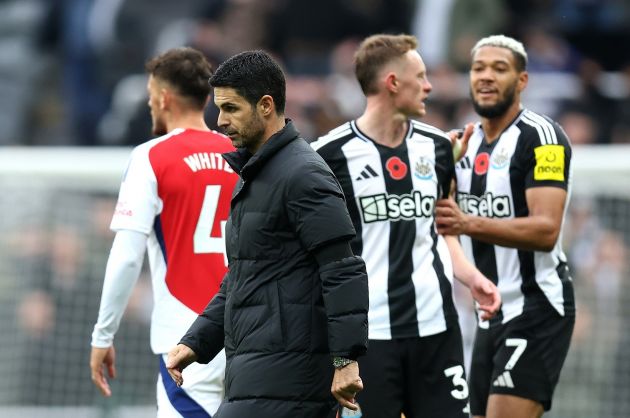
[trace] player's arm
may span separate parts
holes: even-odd
[[[147,236],[139,232],[127,230],[117,231],[107,262],[98,318],[92,336],[92,346],[90,364],[92,380],[104,396],[111,396],[111,391],[103,370],[106,367],[109,378],[115,378],[115,352],[113,344],[114,335],[118,329],[121,319],[142,267],[146,246]]]
[[[523,139],[523,146],[515,150],[515,156],[521,166],[526,168],[523,177],[526,203],[528,210],[527,216],[505,219],[478,217],[464,214],[453,200],[438,201],[435,219],[440,233],[456,235],[465,234],[483,242],[525,250],[551,251],[557,242],[561,227],[566,203],[572,153],[571,147],[564,131],[556,124],[549,121],[553,131],[545,131],[544,135],[536,130],[531,130]]]
[[[481,318],[487,320],[493,317],[499,310],[501,303],[501,297],[498,289],[495,284],[481,273],[466,257],[457,237],[450,235],[444,237],[450,252],[453,265],[455,278],[468,288],[477,304],[477,308],[483,312]]]
[[[559,235],[567,194],[564,189],[555,187],[537,187],[526,190],[526,198],[529,211],[529,216],[507,219],[489,218],[469,215],[462,212],[453,199],[444,199],[437,202],[436,221],[438,232],[447,235],[457,235],[464,234],[481,241],[498,245],[526,250],[545,251],[552,251]]]

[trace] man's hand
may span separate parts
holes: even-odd
[[[459,161],[466,153],[468,145],[469,140],[474,130],[474,124],[470,123],[465,125],[464,130],[458,129],[449,131],[448,135],[451,141],[451,144],[453,148],[453,154],[455,162]]]
[[[452,199],[441,199],[436,202],[435,219],[436,226],[438,233],[445,235],[459,235],[466,234],[466,227],[467,215],[462,212],[456,202]]]
[[[482,311],[481,319],[488,320],[495,316],[501,305],[501,297],[498,289],[495,284],[483,275],[479,275],[470,285],[469,289],[474,299],[477,303],[477,308]]]
[[[103,368],[106,367],[109,378],[114,379],[116,376],[115,361],[115,349],[113,345],[111,347],[105,348],[92,347],[90,359],[91,379],[96,386],[105,397],[110,397],[112,393],[108,381],[104,374]]]
[[[363,389],[363,384],[359,374],[359,367],[357,362],[353,362],[343,367],[335,370],[331,391],[333,395],[337,400],[341,406],[353,410],[358,410],[358,407],[355,401],[356,394]]]
[[[182,344],[177,344],[168,354],[166,365],[168,373],[178,386],[181,386],[183,383],[182,370],[192,363],[197,360],[197,356],[192,349],[187,346]]]

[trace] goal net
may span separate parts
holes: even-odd
[[[0,347],[0,417],[155,417],[155,386],[158,369],[157,359],[149,350],[149,323],[152,300],[148,272],[144,271],[136,287],[116,337],[118,379],[112,382],[113,397],[103,399],[90,381],[89,365],[90,336],[97,314],[105,265],[113,237],[108,228],[115,204],[119,183],[130,152],[127,148],[5,148],[0,151],[0,333],[2,341]],[[578,313],[573,340],[549,416],[559,418],[626,417],[630,407],[630,335],[626,321],[630,316],[629,244],[630,240],[630,166],[627,162],[630,146],[579,146],[574,151],[574,188],[563,239],[570,261],[577,295]],[[457,290],[465,344],[470,349],[474,324],[467,296]]]

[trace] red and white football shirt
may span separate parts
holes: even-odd
[[[232,191],[238,177],[220,154],[234,150],[228,138],[216,132],[176,129],[166,135],[149,141],[135,148],[122,182],[116,209],[111,225],[113,231],[130,230],[148,234],[147,248],[153,286],[154,300],[151,327],[151,348],[156,353],[165,353],[174,346],[216,293],[227,270],[227,259],[225,254],[224,229],[229,214]]]

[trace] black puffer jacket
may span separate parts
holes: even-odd
[[[299,135],[289,120],[285,128],[271,137],[253,157],[243,149],[223,156],[241,176],[233,196],[231,214],[225,231],[230,268],[218,293],[181,341],[195,351],[201,364],[208,362],[225,346],[227,357],[225,399],[216,416],[221,418],[274,417],[321,418],[331,416],[335,401],[330,392],[333,374],[332,355],[356,358],[367,350],[368,293],[365,266],[360,257],[351,257],[320,267],[312,254],[313,250],[331,242],[351,239],[355,234],[338,182],[324,161]]]

